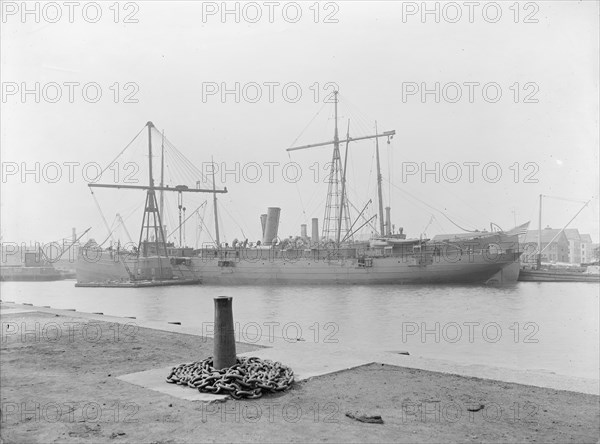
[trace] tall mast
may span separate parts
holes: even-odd
[[[333,146],[334,145],[333,154],[328,182],[328,190],[322,234],[323,238],[333,238],[339,242],[338,229],[340,222],[338,219],[343,213],[342,209],[343,203],[340,199],[340,184],[342,172],[341,158],[339,148],[340,144],[338,128],[338,91],[334,91],[334,120],[335,124]]]
[[[147,217],[146,222],[146,236],[143,248],[143,255],[144,257],[148,255],[148,244],[150,237],[150,212],[155,216],[156,209],[154,205],[156,197],[153,187],[154,187],[153,170],[152,137],[152,129],[153,125],[151,121],[147,122],[148,134],[148,148],[149,170],[149,188],[147,192],[144,219]],[[144,228],[142,225],[142,231]]]
[[[178,212],[179,224],[178,228],[179,234],[179,246],[183,248],[182,237],[182,207],[183,209],[182,201],[183,197],[182,192],[178,192]]]
[[[160,257],[162,253],[166,258],[168,255],[165,239],[164,227],[161,218],[161,209],[157,200],[156,191],[184,192],[205,193],[213,193],[214,196],[218,193],[228,193],[226,188],[219,190],[215,189],[214,180],[212,189],[203,189],[198,186],[195,188],[190,188],[184,185],[177,185],[176,187],[154,186],[153,167],[152,134],[153,123],[149,121],[146,125],[148,128],[148,149],[149,181],[148,185],[108,184],[89,183],[87,187],[94,188],[104,188],[127,189],[144,190],[147,192],[138,244],[138,256],[148,257],[148,248],[150,241],[150,233],[151,229],[153,233],[156,254]],[[161,171],[161,184],[163,179],[163,174]],[[161,268],[162,270],[162,262],[159,262]],[[144,238],[144,231],[146,231],[146,235]]]
[[[214,207],[215,229],[215,234],[217,246],[217,248],[220,248],[219,230],[218,219],[217,200],[217,196],[215,190],[215,169],[214,160],[211,156],[212,168],[213,190],[213,203]]]
[[[162,131],[161,154],[161,166],[160,187],[163,188],[164,186],[164,130]],[[160,191],[159,212],[162,218],[164,207],[164,191],[162,188]],[[161,226],[161,230],[163,234],[163,238],[165,237],[164,228],[165,227]]]
[[[346,172],[348,153],[349,137],[349,129],[350,121],[348,120],[347,134],[346,139],[346,146],[345,153],[344,166],[342,172],[342,183],[340,203],[339,212],[339,217],[337,230],[336,237],[336,242],[339,246],[341,237],[341,231],[342,221],[344,217],[344,212],[346,205],[345,196]],[[346,218],[350,215],[346,212]],[[345,227],[348,229],[348,226]]]
[[[141,251],[142,256],[148,257],[148,248],[150,240],[150,231],[153,231],[154,240],[156,255],[161,256],[161,247],[163,248],[165,257],[168,255],[164,238],[161,216],[156,197],[153,173],[152,135],[153,122],[147,122],[148,132],[149,182],[147,189],[147,194],[139,241],[138,255]],[[142,242],[144,231],[146,231],[145,241]],[[126,186],[112,186],[117,188]]]
[[[154,187],[153,171],[152,158],[152,143],[151,130],[153,126],[152,122],[148,122],[147,124],[148,130],[148,141],[149,163],[149,187]]]
[[[339,151],[339,146],[338,125],[338,91],[334,91],[334,120],[335,124],[334,141],[334,149]]]
[[[339,147],[342,142],[346,143],[382,137],[388,137],[388,142],[395,134],[394,130],[371,135],[352,138],[348,135],[344,140],[339,140],[338,127],[338,91],[334,91],[334,110],[335,124],[334,139],[329,141],[288,148],[287,152],[311,148],[332,145],[334,146],[333,155],[330,171],[328,178],[328,189],[324,221],[322,231],[322,237],[327,238],[335,237],[339,244],[341,236],[341,221],[342,215],[348,228],[350,223],[348,211],[347,200],[345,197],[344,175],[345,167],[342,169]],[[342,196],[340,196],[340,175],[342,183]],[[345,205],[345,210],[341,208]],[[379,217],[383,220],[383,216]]]
[[[538,248],[537,265],[537,269],[541,269],[541,254],[542,250],[541,247],[542,225],[542,199],[543,195],[541,193],[539,196],[539,210],[538,231]]]
[[[384,230],[384,222],[385,224],[383,213],[383,209],[382,186],[381,188],[382,182],[382,178],[380,164],[380,158],[379,149],[378,138],[375,138],[376,142],[376,158],[377,176],[378,198],[379,209],[380,235],[383,236],[385,235]],[[375,133],[377,133],[377,122],[375,122]]]

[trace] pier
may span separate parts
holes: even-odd
[[[138,320],[2,302],[1,309],[3,324],[2,352],[3,422],[2,438],[7,442],[30,442],[35,435],[39,441],[116,442],[198,442],[203,437],[222,442],[236,441],[241,436],[253,437],[255,441],[359,441],[363,442],[466,441],[544,441],[577,442],[598,440],[598,387],[576,378],[555,377],[527,371],[501,372],[485,366],[464,366],[399,354],[350,349],[334,344],[277,341],[268,345],[236,343],[237,354],[281,361],[293,367],[298,379],[291,390],[257,400],[220,402],[193,389],[164,383],[165,370],[180,362],[189,362],[209,356],[213,353],[213,338],[200,336],[198,327]],[[369,418],[381,416],[383,424],[369,422]]]

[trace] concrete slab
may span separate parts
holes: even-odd
[[[364,361],[381,363],[395,366],[418,369],[442,373],[456,374],[456,375],[503,381],[520,384],[560,390],[574,391],[587,394],[600,395],[600,380],[564,375],[559,375],[549,372],[538,370],[516,369],[504,367],[496,367],[483,365],[463,364],[445,360],[402,355],[385,352],[372,352],[362,351],[357,353]]]
[[[293,369],[296,382],[314,377],[350,369],[369,363],[364,358],[348,352],[348,350],[329,347],[320,346],[313,344],[301,344],[299,343],[292,346],[283,347],[267,348],[241,354],[238,356],[253,356],[274,361],[278,361],[287,366]]]
[[[173,364],[171,366],[124,375],[117,377],[117,379],[148,389],[172,396],[176,398],[192,401],[213,402],[221,402],[230,398],[226,395],[203,393],[191,387],[167,383],[165,379],[168,376],[171,369],[178,364]]]

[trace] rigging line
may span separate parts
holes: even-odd
[[[173,185],[177,185],[182,184],[186,181],[186,175],[182,168],[181,164],[177,162],[173,162],[172,165],[173,169],[175,172],[175,179],[176,183]]]
[[[321,107],[309,122],[297,137],[290,145],[289,147],[293,147],[302,136],[308,128],[313,122],[319,114],[323,111],[324,107],[328,104],[325,100]]]
[[[165,225],[169,227],[175,226],[177,224],[173,222],[173,218],[172,211],[169,209],[172,208],[173,204],[170,197],[169,198],[169,193],[165,193],[164,199],[165,201],[164,205],[164,209],[162,217],[162,221],[163,225]]]
[[[176,172],[178,176],[180,175],[185,176],[183,173],[184,169],[183,164],[185,164],[184,160],[182,160],[182,156],[166,138],[165,139],[166,153],[172,167]],[[179,177],[176,179],[179,180]]]
[[[440,189],[446,192],[450,195],[457,200],[462,203],[470,209],[473,210],[480,215],[488,219],[489,215],[480,210],[477,206],[472,205],[462,198],[461,198],[459,194],[454,193],[449,189],[452,187],[443,187]]]
[[[172,185],[177,185],[179,181],[179,165],[178,161],[172,153],[167,151],[165,153],[165,163],[167,166],[169,174],[169,183]]]
[[[421,232],[424,235],[426,235],[426,232],[430,225],[434,222],[435,218],[433,214],[431,214],[428,222]]]
[[[370,117],[366,114],[361,111],[361,107],[357,107],[354,103],[341,94],[339,94],[340,103],[345,104],[349,109],[349,113],[351,113],[352,117],[357,117],[357,127],[361,132],[366,134],[370,133],[373,129],[372,124],[376,119]]]
[[[407,191],[397,186],[386,179],[385,179],[389,184],[397,189],[403,193],[404,193],[431,209],[443,215],[452,223],[456,226],[462,229],[467,232],[477,232],[480,230],[468,230],[461,227],[452,221],[444,212],[437,208],[429,204],[413,195]]]
[[[219,234],[220,232],[220,237],[219,241],[220,241],[222,245],[224,243],[228,243],[228,237],[226,234],[225,230],[220,229]],[[224,227],[223,220],[223,211],[218,211],[218,223],[219,227]],[[221,205],[217,207],[220,209],[224,206],[222,205]]]
[[[338,102],[342,107],[344,107],[346,116],[344,117],[348,120],[352,120],[353,132],[356,134],[369,134],[370,130],[370,125],[368,125],[366,120],[361,113],[355,112],[352,106],[348,106],[349,102],[342,97]],[[339,94],[338,97],[339,100]]]
[[[436,219],[434,215],[434,220],[441,232],[442,232],[446,231],[444,227],[442,225],[437,218]]]
[[[298,198],[300,202],[302,211],[302,213],[306,218],[306,210],[305,206],[303,202],[302,196],[298,182],[300,181],[295,181],[295,188],[298,195]],[[291,160],[290,152],[287,153],[290,160]]]
[[[200,219],[202,226],[204,226],[206,234],[207,234],[210,239],[212,243],[216,245],[216,241],[212,236],[208,227],[204,221],[204,217]],[[206,206],[205,209],[207,208]]]
[[[128,215],[127,215],[123,218],[125,221],[129,219],[142,205],[144,205],[145,204],[142,203],[138,204],[133,208],[130,210]]]
[[[173,152],[172,154],[175,162],[177,163],[181,176],[183,183],[189,183],[195,186],[199,182],[205,185],[209,183],[206,178],[198,168],[191,164],[187,158],[183,154],[179,152]]]
[[[444,213],[441,213],[445,218],[458,228],[466,232],[472,232],[470,233],[479,232],[479,230],[469,230],[462,227],[456,223],[451,219]]]
[[[134,137],[112,161],[102,170],[98,177],[101,177],[104,172],[122,155],[144,130],[146,128],[145,124],[140,131]]]
[[[175,170],[175,166],[172,167],[171,166],[171,161],[173,160],[174,165],[177,163],[172,159],[171,159],[169,155],[165,160],[165,169],[168,176],[167,181],[169,182],[168,183],[172,184],[177,181],[174,180],[176,172],[172,171]],[[167,197],[168,193],[164,195]]]
[[[367,187],[367,191],[366,189],[367,196],[371,193],[371,189],[370,189],[373,176],[373,169],[375,158],[375,150],[373,150],[373,152],[371,156],[371,160],[368,178]]]
[[[543,197],[546,197],[559,200],[574,202],[579,203],[586,203],[587,201],[571,199],[555,196],[545,195],[544,193]]]
[[[118,221],[118,216],[116,215],[112,225],[111,226],[111,232],[109,235],[100,245],[101,246],[111,237],[113,233],[122,226],[124,226],[124,221]],[[130,237],[130,242],[133,243]]]
[[[108,235],[99,245],[100,247],[105,244],[108,239],[112,237],[112,235],[116,229],[115,224],[117,220],[117,219],[116,215],[115,218],[112,223],[110,227],[110,231],[111,230]]]
[[[183,154],[174,149],[174,150],[171,154],[173,157],[174,165],[176,165],[178,172],[181,176],[182,181],[184,182],[188,181],[193,182],[194,186],[199,177],[197,176],[203,177],[198,171],[194,171],[190,166],[188,161]]]
[[[177,177],[178,182],[179,180],[179,175],[181,175],[183,180],[186,175],[183,166],[185,162],[182,158],[182,156],[170,141],[165,137],[164,143],[166,156],[169,160],[172,165],[173,169],[176,169]]]
[[[197,224],[196,227],[196,232],[195,249],[198,249],[200,239],[202,235],[203,231],[202,226],[201,224]],[[198,220],[202,223],[206,214],[206,210],[208,206],[209,205],[207,205],[203,207],[202,215],[201,216],[199,211],[197,214],[198,218]]]
[[[363,226],[368,224],[373,230],[377,230],[376,229],[371,223],[371,220],[374,218],[367,219],[367,217],[363,214],[361,214],[361,211],[357,208],[355,206],[352,202],[348,201],[348,202],[353,209],[358,213],[362,219],[366,221],[366,222]],[[361,228],[363,227],[358,228],[360,229]],[[358,230],[358,229],[356,230],[357,232]]]
[[[91,187],[90,190],[90,191],[93,197],[97,208],[100,213],[101,216],[106,228],[109,233],[109,237],[111,236],[110,227],[109,227],[106,219],[102,211],[98,201],[94,193]]]
[[[235,219],[231,214],[230,216],[234,222],[235,224],[239,220],[241,220],[241,224],[243,224],[246,228],[248,231],[248,227],[245,222],[243,217],[240,216],[242,216],[237,210],[238,206],[234,203],[233,199],[229,198],[228,203],[232,205],[229,207],[233,210],[231,211],[234,212],[238,215],[238,219]],[[243,234],[243,230],[241,226],[239,227]],[[227,211],[227,209],[224,210]]]
[[[178,233],[179,228],[183,227],[189,219],[197,213],[207,202],[206,199],[201,205],[196,208],[193,212],[182,221],[180,225],[179,225],[170,233],[168,234],[173,235],[177,233]],[[170,235],[166,236],[169,237],[169,236]]]
[[[321,215],[326,202],[326,196],[324,199],[323,197],[317,202],[313,202],[316,200],[315,197],[324,195],[323,193],[315,192],[309,201],[309,205],[311,205],[312,210],[309,209],[308,214],[315,215],[313,214]],[[294,219],[294,224],[298,224],[298,222],[304,222],[308,223],[310,221],[306,217],[301,216]]]
[[[190,176],[195,179],[194,182],[199,179],[205,183],[208,179],[202,174],[201,170],[196,167],[171,141],[165,138],[165,144],[170,150],[169,152],[178,160],[181,162],[183,167],[187,169]]]
[[[389,179],[388,184],[388,205],[391,205],[392,201],[392,161],[391,156],[392,148],[390,143],[387,144],[388,175]]]
[[[225,212],[230,218],[233,222],[240,230],[244,239],[247,239],[247,237],[245,234],[243,229],[232,216],[224,205],[221,205],[220,208],[221,209],[225,211]]]
[[[166,171],[168,175],[168,183],[172,184],[173,182],[174,184],[174,172],[172,171],[170,159],[166,159],[165,162]]]
[[[394,184],[386,178],[384,176],[382,179],[389,183],[387,184],[391,186],[392,186],[402,193],[403,193],[412,199],[433,210],[442,213],[442,211],[435,207],[429,204],[423,200],[414,195],[408,191]]]
[[[322,212],[326,198],[321,197],[318,201],[318,197],[324,194],[319,190],[315,190],[315,191],[308,201],[307,204],[307,213],[303,213],[300,218],[296,218],[295,222],[298,223],[299,221],[304,222],[308,222],[307,214],[312,215],[322,213]]]

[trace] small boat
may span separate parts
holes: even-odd
[[[600,274],[598,271],[598,266],[568,267],[563,267],[550,264],[544,264],[538,269],[521,269],[517,280],[527,282],[589,282],[600,283]]]

